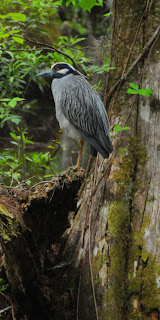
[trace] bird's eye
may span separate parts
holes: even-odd
[[[55,71],[59,71],[59,68],[57,67],[54,68]]]

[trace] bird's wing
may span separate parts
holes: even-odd
[[[88,82],[83,78],[79,76],[74,76],[69,78],[67,82],[64,86],[62,90],[61,100],[61,104],[62,110],[67,119],[78,129],[86,136],[94,138],[100,143],[105,150],[112,151],[112,144],[109,133],[109,123],[106,111],[102,102],[98,94]]]

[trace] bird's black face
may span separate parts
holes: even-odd
[[[52,66],[52,70],[58,79],[59,78],[63,77],[69,74],[77,74],[77,70],[73,67],[70,65],[66,63],[57,63],[53,65]]]
[[[79,74],[79,73],[75,68],[70,65],[66,63],[62,63],[61,62],[57,63],[53,65],[52,66],[50,70],[47,70],[36,75],[38,76],[42,76],[52,78],[52,79],[65,77],[66,76],[70,74]]]

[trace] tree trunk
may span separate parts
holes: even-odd
[[[63,247],[68,230],[76,213],[77,194],[84,176],[84,172],[80,170],[77,174],[72,168],[67,171],[54,178],[52,182],[47,183],[45,182],[39,183],[35,186],[30,188],[24,186],[6,189],[1,187],[0,211],[0,223],[1,227],[0,234],[0,238],[3,251],[5,255],[5,262],[4,267],[8,282],[10,283],[11,295],[8,301],[12,300],[13,312],[17,320],[26,319],[50,320],[56,319],[54,316],[58,315],[58,319],[67,319],[70,314],[75,308],[75,301],[72,297],[76,294],[66,290],[69,288],[67,273],[72,261],[69,256],[65,260],[63,256]],[[0,296],[4,301],[4,296]]]
[[[110,113],[111,125],[129,126],[130,130],[120,132],[114,136],[114,151],[109,161],[102,162],[98,160],[84,187],[80,200],[81,204],[68,243],[68,249],[75,238],[75,233],[79,239],[75,267],[81,263],[81,270],[77,302],[77,319],[109,319],[113,320],[146,319],[159,319],[160,313],[159,235],[160,213],[159,209],[160,171],[160,128],[159,75],[160,65],[159,61],[160,53],[159,39],[160,29],[159,25],[160,11],[160,3],[156,1],[133,1],[115,1],[114,8],[114,24],[112,50],[112,65],[117,68],[112,72],[107,83],[106,104]],[[142,88],[153,88],[155,93],[148,97],[127,94],[128,82],[137,84]]]
[[[160,318],[160,253],[159,249],[160,209],[159,193],[160,189],[160,123],[159,81],[160,67],[159,59],[160,55],[159,35],[160,5],[159,1],[115,0],[114,5],[114,26],[112,44],[112,65],[117,68],[112,71],[107,80],[105,101],[110,116],[111,126],[119,125],[123,127],[129,126],[130,130],[122,131],[113,135],[114,151],[110,159],[104,161],[99,155],[92,166],[77,197],[80,184],[76,185],[75,179],[68,174],[64,178],[66,182],[71,183],[73,188],[68,189],[62,178],[59,187],[65,186],[63,191],[58,188],[50,190],[49,196],[46,201],[46,188],[38,199],[30,198],[22,201],[25,210],[23,216],[24,224],[23,228],[16,225],[13,229],[16,235],[12,234],[13,241],[3,238],[2,244],[6,257],[6,271],[12,290],[14,301],[18,301],[19,309],[19,319],[23,319],[24,315],[29,319],[36,319],[119,320],[148,320]],[[155,93],[148,97],[127,94],[128,83],[136,83],[142,88],[153,88]],[[67,221],[69,215],[70,227]]]

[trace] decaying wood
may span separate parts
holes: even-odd
[[[59,318],[67,318],[67,312],[71,313],[75,308],[74,294],[68,290],[68,279],[67,275],[70,269],[72,262],[72,257],[63,258],[63,249],[67,236],[67,232],[71,227],[72,221],[77,210],[76,203],[79,189],[84,176],[83,171],[75,172],[72,169],[56,177],[52,182],[40,184],[33,188],[22,187],[18,188],[1,189],[0,210],[0,220],[1,226],[0,237],[3,250],[5,257],[5,270],[11,289],[11,293],[16,319],[53,319],[53,315],[61,314]],[[73,304],[71,308],[68,307]]]

